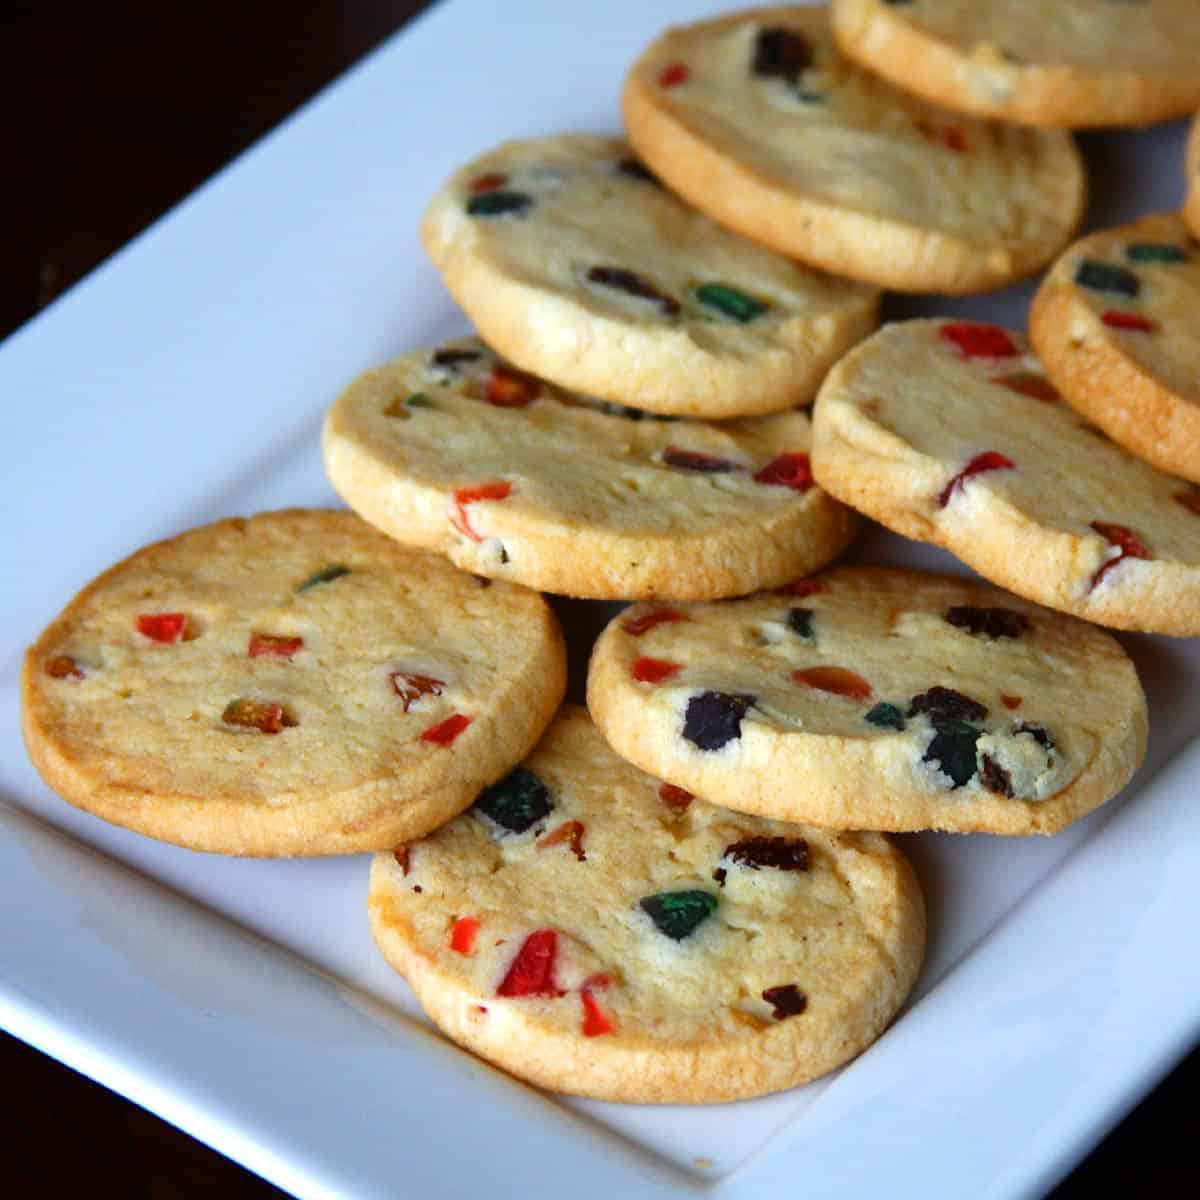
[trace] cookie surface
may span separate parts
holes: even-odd
[[[718,605],[631,608],[612,621],[596,644],[589,672],[587,703],[598,725],[616,752],[648,771],[728,808],[837,828],[1030,834],[1056,832],[1120,791],[1144,756],[1147,732],[1146,705],[1134,667],[1116,641],[1103,631],[971,581],[882,568],[842,567],[799,582],[791,588]]]
[[[762,414],[809,403],[831,363],[877,325],[877,290],[825,276],[728,233],[666,191],[633,157],[623,141],[583,134],[508,143],[476,159],[456,173],[431,202],[421,227],[424,244],[450,291],[488,343],[526,370],[583,393],[660,413],[715,418]]]
[[[454,816],[525,754],[549,722],[565,689],[564,652],[557,623],[540,596],[512,585],[477,581],[436,556],[402,548],[350,513],[292,510],[218,522],[144,548],[87,585],[27,652],[22,680],[23,729],[31,758],[51,787],[71,803],[116,824],[193,849],[260,856],[326,854],[378,849],[426,832]]]
[[[1200,634],[1200,495],[1196,488],[1133,457],[1062,403],[1022,336],[999,327],[959,321],[925,320],[892,324],[841,361],[824,386],[814,413],[813,470],[819,482],[832,494],[903,535],[945,547],[992,582],[1042,604],[1104,625],[1184,636]]]
[[[899,86],[949,108],[986,117],[1041,126],[1088,127],[1143,124],[1178,117],[1200,106],[1200,20],[1193,0],[975,0],[832,0],[833,28],[844,53]]]
[[[1087,186],[1080,156],[1069,135],[980,122],[935,108],[891,87],[842,58],[834,45],[825,8],[762,9],[668,31],[645,52],[627,79],[623,102],[627,128],[637,152],[670,186],[722,223],[747,236],[822,268],[904,291],[972,292],[998,287],[1040,268],[1066,243],[1081,217]]]
[[[1186,166],[1188,190],[1183,212],[1184,218],[1194,236],[1200,239],[1200,114],[1193,123],[1186,154]]]
[[[531,757],[466,814],[431,836],[373,861],[369,904],[373,933],[386,958],[405,976],[430,1016],[451,1038],[523,1079],[551,1089],[621,1101],[695,1103],[745,1098],[793,1086],[839,1066],[879,1036],[916,979],[924,949],[924,908],[917,881],[903,856],[879,834],[826,832],[733,814],[665,787],[614,756],[582,709],[567,707]]]
[[[1044,279],[1031,310],[1030,337],[1046,369],[1064,398],[1126,449],[1163,470],[1200,483],[1200,324],[1200,246],[1177,215],[1148,216],[1131,225],[1090,235],[1071,246]]]
[[[596,598],[716,598],[774,585],[825,564],[845,547],[857,527],[857,516],[813,486],[808,457],[812,429],[807,415],[799,411],[721,424],[644,418],[640,411],[576,397],[514,369],[473,338],[414,353],[360,377],[341,397],[325,421],[324,452],[329,479],[355,510],[396,539],[440,551],[466,570],[562,594]]]

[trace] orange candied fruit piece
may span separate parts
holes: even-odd
[[[873,690],[870,684],[861,676],[847,669],[834,666],[819,666],[795,671],[792,676],[794,681],[815,689],[858,701],[865,701],[872,696]]]

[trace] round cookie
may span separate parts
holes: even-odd
[[[633,158],[626,142],[585,134],[508,143],[472,161],[453,176],[429,205],[422,226],[422,239],[451,293],[488,343],[523,368],[569,388],[659,413],[714,418],[765,414],[809,403],[829,366],[877,325],[878,291],[861,284],[830,278],[728,233],[679,201]]]
[[[971,581],[882,568],[845,567],[738,602],[670,608],[637,606],[611,621],[594,648],[588,682],[588,706],[616,753],[672,783],[732,809],[830,827],[898,831],[929,829],[1019,835],[1054,833],[1118,793],[1145,755],[1147,708],[1133,664],[1108,633]]]
[[[327,417],[323,441],[326,466],[331,483],[359,514],[402,542],[433,548],[473,572],[575,597],[702,599],[745,593],[823,566],[844,548],[857,528],[857,516],[813,485],[809,466],[810,420],[801,410],[722,424],[647,418],[638,410],[581,399],[514,369],[473,338],[410,354],[362,376],[346,390]]]
[[[646,776],[613,755],[582,709],[567,707],[527,762],[480,798],[475,808],[430,837],[374,859],[369,899],[372,933],[389,962],[405,976],[433,1021],[455,1041],[531,1083],[555,1090],[626,1102],[709,1103],[755,1096],[795,1086],[841,1065],[880,1035],[914,984],[925,948],[924,906],[917,882],[905,858],[880,834],[827,832],[729,813]]]
[[[1124,447],[1162,470],[1200,483],[1200,324],[1200,246],[1177,215],[1148,216],[1129,226],[1093,234],[1073,244],[1046,276],[1035,298],[1030,317],[1030,338],[1062,397]]]
[[[1184,219],[1195,237],[1200,238],[1200,114],[1193,123],[1187,147],[1186,164],[1188,191],[1183,211]]]
[[[1192,0],[970,0],[832,0],[833,30],[843,52],[864,67],[930,101],[964,113],[1037,126],[1090,127],[1145,124],[1180,116],[1200,106],[1200,14]]]
[[[217,522],[142,549],[86,586],[27,652],[22,679],[23,731],[30,756],[48,784],[66,800],[113,823],[188,848],[238,855],[289,856],[377,850],[429,831],[459,813],[529,750],[551,719],[565,690],[565,654],[556,620],[540,596],[519,587],[471,578],[439,557],[401,547],[350,513],[291,510]]]
[[[1131,456],[1061,402],[1021,336],[992,325],[941,319],[893,323],[843,359],[824,385],[814,413],[813,469],[819,483],[835,496],[905,536],[943,546],[993,582],[1039,603],[1109,626],[1184,636],[1200,634],[1200,491]]]
[[[1039,269],[1068,241],[1082,214],[1087,187],[1081,158],[1069,134],[984,123],[938,109],[893,88],[841,58],[833,42],[827,9],[803,7],[756,10],[667,31],[641,56],[626,82],[623,104],[628,133],[638,153],[669,185],[725,226],[819,267],[902,291],[972,292],[996,288]]]

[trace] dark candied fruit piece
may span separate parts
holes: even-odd
[[[964,630],[971,635],[997,639],[1005,638],[1015,639],[1032,629],[1031,622],[1022,613],[1002,607],[952,606],[945,614],[946,621],[953,626]]]
[[[582,1032],[585,1037],[592,1037],[605,1035],[614,1032],[613,1022],[603,1010],[590,988],[585,984],[580,993],[584,1014],[582,1026]]]
[[[302,594],[319,585],[326,584],[351,573],[349,568],[341,564],[331,564],[314,573],[295,587],[295,594]]]
[[[755,482],[765,485],[787,487],[802,493],[810,490],[814,483],[809,455],[802,452],[788,452],[775,457],[757,472],[753,476]]]
[[[1121,266],[1097,260],[1088,259],[1081,262],[1077,268],[1074,277],[1074,283],[1095,291],[1115,293],[1131,298],[1136,297],[1140,290],[1140,281],[1136,274]]]
[[[643,635],[660,624],[681,622],[687,620],[686,615],[675,609],[663,608],[650,611],[639,616],[622,621],[621,628],[632,636],[638,637]]]
[[[1014,735],[1029,735],[1045,750],[1050,751],[1055,749],[1055,744],[1049,732],[1042,726],[1026,722],[1017,722],[1014,726],[1013,731]]]
[[[481,923],[478,917],[471,916],[464,916],[454,921],[451,930],[449,942],[449,947],[452,951],[464,955],[470,955],[474,947],[477,933]]]
[[[681,665],[669,661],[640,656],[633,664],[631,670],[632,677],[639,682],[657,684],[672,678],[682,670]]]
[[[773,1016],[777,1021],[801,1014],[807,1009],[807,998],[795,984],[786,984],[765,989],[761,994],[763,1000],[773,1007]]]
[[[1135,532],[1127,527],[1110,523],[1096,521],[1091,523],[1090,527],[1108,542],[1118,548],[1119,553],[1103,563],[1093,576],[1090,587],[1095,588],[1106,574],[1127,558],[1150,560],[1153,556],[1149,549]]]
[[[1014,710],[1020,707],[1023,702],[1022,697],[1016,695],[1006,694],[1001,694],[1001,701],[1005,707],[1010,710]]]
[[[990,756],[984,754],[981,759],[979,773],[981,782],[986,789],[1010,799],[1014,796],[1010,773]]]
[[[509,481],[498,480],[455,490],[453,494],[453,506],[450,516],[451,523],[461,532],[473,541],[479,542],[483,538],[471,526],[467,512],[467,505],[481,501],[498,501],[508,498],[512,493],[512,485]]]
[[[586,277],[589,282],[655,304],[665,315],[674,316],[680,312],[680,303],[672,297],[662,292],[649,282],[631,270],[621,267],[597,265],[588,270]]]
[[[504,174],[492,172],[478,177],[470,182],[469,187],[471,192],[478,194],[494,191],[504,186],[508,181],[508,177]]]
[[[802,838],[756,836],[728,845],[723,852],[722,858],[751,869],[771,868],[783,871],[808,871],[810,866],[808,842]]]
[[[1155,263],[1176,264],[1189,261],[1189,255],[1183,248],[1175,244],[1142,242],[1129,244],[1126,248],[1126,256],[1130,261],[1140,263]]]
[[[661,186],[659,178],[637,159],[630,156],[620,159],[617,163],[615,169],[620,174],[639,181],[657,186]]]
[[[586,861],[586,856],[583,846],[585,827],[581,821],[572,819],[565,822],[549,833],[545,835],[536,842],[536,849],[541,850],[566,843],[577,860],[581,862]]]
[[[891,728],[898,731],[902,731],[907,727],[904,716],[899,706],[886,702],[879,702],[866,713],[864,719],[871,724],[881,728]]]
[[[658,794],[661,801],[677,815],[684,813],[690,805],[694,798],[692,794],[683,788],[664,782],[660,786]]]
[[[794,83],[801,73],[813,65],[813,51],[808,39],[801,33],[787,28],[771,27],[759,30],[756,38],[751,68],[754,75],[764,78],[777,77]]]
[[[431,409],[435,407],[429,397],[423,393],[417,393],[408,397],[405,403],[408,408]]]
[[[792,680],[814,689],[861,702],[869,700],[873,693],[871,686],[862,676],[845,668],[834,666],[819,666],[793,671]]]
[[[704,306],[715,310],[724,316],[739,323],[747,323],[770,310],[769,304],[729,285],[713,282],[700,285],[694,293],[697,300]]]
[[[411,860],[411,845],[405,844],[394,849],[393,854],[394,859],[397,864],[402,870],[403,875],[407,877],[410,872]]]
[[[935,686],[927,691],[913,697],[907,716],[912,717],[925,712],[935,724],[940,721],[963,721],[982,720],[987,716],[988,710],[986,706],[955,690],[939,686]]]
[[[829,585],[826,580],[819,578],[800,578],[776,590],[776,594],[794,596],[802,598],[817,594],[829,592]]]
[[[464,364],[480,361],[484,354],[477,350],[448,347],[434,351],[431,357],[431,365],[452,370],[456,370]]]
[[[1136,313],[1124,311],[1108,310],[1102,314],[1101,319],[1103,324],[1108,327],[1131,332],[1152,333],[1157,332],[1161,327],[1157,322]]]
[[[508,216],[521,217],[533,206],[533,198],[526,193],[515,191],[494,190],[471,196],[466,206],[466,210],[469,216],[488,218]]]
[[[676,62],[668,65],[663,69],[658,78],[659,85],[664,88],[671,88],[679,86],[686,82],[690,76],[690,69],[684,64]]]
[[[187,617],[185,613],[174,612],[170,613],[146,614],[137,616],[135,625],[138,633],[156,642],[163,644],[175,644],[183,639],[187,625]]]
[[[787,624],[790,630],[802,638],[811,641],[815,641],[815,636],[812,626],[814,610],[806,607],[794,606],[788,610],[787,619]]]
[[[951,322],[941,326],[939,330],[940,337],[956,346],[965,358],[999,359],[1019,356],[1021,352],[1017,344],[1007,331],[996,325],[972,322]]]
[[[554,977],[557,954],[557,933],[550,929],[542,929],[529,934],[525,939],[497,990],[497,996],[510,997],[542,996],[558,998],[566,993],[555,984]]]
[[[668,446],[661,453],[661,460],[664,464],[678,469],[705,474],[719,474],[737,472],[743,469],[739,463],[696,451],[691,451],[675,446]]]
[[[935,721],[935,735],[929,744],[923,756],[923,760],[934,764],[951,779],[955,788],[965,786],[977,772],[976,747],[981,731],[962,721],[940,719]]]
[[[83,679],[86,673],[82,665],[71,656],[61,655],[49,658],[44,665],[45,674],[57,679]]]
[[[974,456],[965,467],[951,478],[938,496],[938,507],[945,507],[956,492],[962,489],[967,480],[979,474],[996,470],[1015,469],[1015,463],[1005,455],[995,451],[985,451]]]
[[[508,408],[525,407],[538,398],[541,388],[540,382],[534,377],[526,373],[504,365],[498,364],[492,368],[486,384],[485,398],[488,403],[494,406]]]
[[[292,637],[263,634],[252,632],[249,639],[247,652],[249,657],[277,657],[290,660],[304,645],[303,637]]]
[[[716,911],[719,903],[718,897],[709,892],[697,889],[659,893],[642,899],[638,904],[650,918],[660,932],[672,940],[680,941],[692,934],[699,925]]]
[[[389,679],[395,693],[401,698],[404,713],[408,712],[412,704],[425,695],[441,695],[446,685],[443,681],[427,676],[402,672],[389,673]]]
[[[1185,490],[1175,494],[1173,498],[1180,504],[1195,514],[1200,516],[1200,489],[1193,485]]]
[[[1060,398],[1058,391],[1046,376],[1033,372],[1021,371],[997,378],[993,382],[1019,394],[1048,403],[1057,402]]]
[[[226,724],[246,728],[252,728],[266,734],[277,734],[285,728],[297,726],[297,721],[288,714],[281,703],[273,702],[260,702],[245,698],[239,698],[228,702],[222,714],[222,721]]]
[[[718,751],[729,742],[740,738],[742,721],[748,708],[754,704],[756,697],[748,694],[733,694],[716,691],[704,691],[690,698],[687,705],[682,736],[702,751]]]
[[[421,735],[421,741],[444,747],[449,747],[471,723],[473,719],[462,714],[454,714],[441,722],[425,730]]]
[[[502,779],[484,790],[477,799],[474,807],[497,825],[514,834],[524,833],[550,813],[553,807],[548,788],[539,777],[525,767],[517,767]]]

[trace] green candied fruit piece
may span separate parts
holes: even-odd
[[[319,585],[330,582],[350,573],[350,568],[340,564],[331,564],[318,571],[306,579],[295,588],[296,594],[301,594]]]
[[[697,288],[695,292],[696,299],[702,304],[716,310],[725,316],[740,323],[746,323],[769,311],[770,305],[728,285],[717,283],[706,283]]]
[[[1127,246],[1126,255],[1130,261],[1141,263],[1158,263],[1175,264],[1189,261],[1189,256],[1181,246],[1169,243],[1147,243],[1133,243]]]
[[[521,216],[533,205],[533,198],[525,193],[513,191],[489,191],[479,195],[471,196],[465,209],[470,216],[480,217]]]
[[[540,778],[526,768],[518,767],[498,782],[485,789],[477,799],[475,807],[497,825],[510,833],[519,834],[524,833],[550,813],[553,807],[548,788]]]
[[[652,920],[659,931],[672,940],[680,941],[692,934],[698,926],[718,908],[718,897],[706,891],[697,889],[655,894],[640,900],[640,906]]]
[[[902,711],[898,706],[885,702],[879,702],[865,716],[865,720],[874,725],[883,728],[891,728],[901,732],[905,729],[906,723]]]
[[[418,408],[431,409],[435,407],[433,403],[427,395],[423,393],[417,393],[408,397],[405,402],[406,406],[412,408]]]
[[[1140,281],[1134,273],[1120,266],[1097,260],[1087,259],[1079,264],[1074,277],[1076,283],[1091,290],[1114,293],[1131,298],[1136,297],[1140,290]]]
[[[923,760],[934,764],[951,779],[955,789],[967,785],[977,772],[977,743],[982,735],[981,731],[963,722],[949,720],[935,722],[935,734],[923,756]]]

